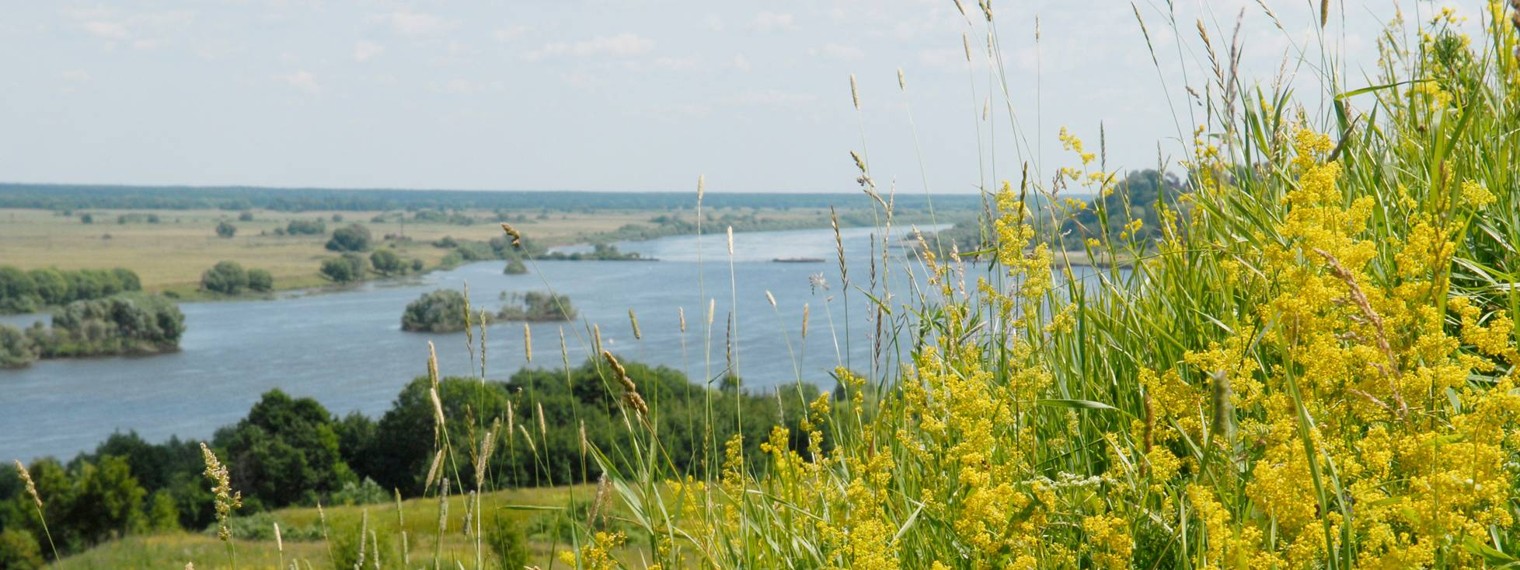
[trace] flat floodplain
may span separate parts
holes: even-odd
[[[443,222],[395,222],[393,211],[386,222],[372,222],[382,211],[315,211],[293,212],[253,210],[253,221],[238,221],[239,212],[219,210],[78,210],[67,216],[55,211],[34,209],[0,209],[0,265],[11,265],[26,270],[49,267],[61,269],[94,269],[124,267],[138,272],[145,290],[191,293],[198,287],[202,273],[221,260],[234,260],[248,268],[266,269],[274,276],[276,289],[304,288],[325,284],[318,272],[322,259],[337,256],[323,247],[334,229],[358,222],[369,228],[378,247],[393,248],[404,260],[421,259],[428,268],[436,267],[453,248],[434,247],[433,242],[448,236],[460,240],[484,241],[501,234],[494,211],[463,211],[474,223],[467,225]],[[653,226],[649,219],[669,212],[647,210],[585,211],[534,211],[512,214],[512,225],[534,240],[549,246],[572,244],[631,224]],[[827,212],[814,209],[742,209],[732,211],[780,221],[815,220],[826,227]],[[323,220],[328,231],[321,235],[278,235],[292,220]],[[224,219],[238,228],[232,238],[218,237],[215,228]],[[86,224],[80,219],[88,213],[94,222]],[[156,224],[146,221],[151,214],[159,219]]]

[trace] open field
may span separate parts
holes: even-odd
[[[234,260],[249,268],[265,268],[274,276],[276,289],[306,288],[326,284],[317,271],[322,260],[337,255],[323,248],[332,230],[354,222],[369,227],[379,247],[393,248],[404,259],[420,259],[431,269],[452,250],[436,247],[431,242],[447,236],[462,240],[487,240],[500,234],[495,212],[475,211],[465,213],[476,221],[469,225],[442,222],[370,223],[380,212],[331,211],[285,212],[254,210],[252,221],[237,221],[238,213],[219,210],[80,210],[67,217],[53,211],[29,209],[0,209],[0,265],[13,265],[25,270],[47,267],[70,269],[123,267],[136,271],[148,291],[173,291],[184,296],[193,296],[203,272],[221,260]],[[642,211],[601,211],[593,213],[564,211],[541,214],[533,212],[511,222],[528,237],[549,246],[577,243],[599,233],[611,232],[629,224],[648,224],[651,218],[668,212]],[[828,211],[817,209],[743,209],[730,210],[780,222],[806,221],[826,228]],[[275,235],[291,221],[324,219],[329,233],[322,235]],[[215,228],[220,220],[228,220],[238,228],[233,238],[217,237]],[[159,224],[142,221],[148,214],[158,215]],[[94,223],[81,223],[81,215],[90,214]],[[380,239],[388,235],[403,236],[408,239]],[[117,223],[122,216],[140,221]]]

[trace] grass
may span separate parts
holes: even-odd
[[[391,504],[326,507],[320,515],[316,508],[289,508],[262,515],[256,520],[280,524],[283,539],[277,543],[271,527],[262,529],[266,538],[233,540],[239,568],[272,568],[297,562],[301,567],[333,568],[332,547],[351,547],[367,514],[367,527],[381,540],[382,566],[400,567],[402,531],[407,537],[412,567],[434,559],[435,545],[438,558],[451,568],[457,560],[472,568],[476,557],[474,541],[458,531],[465,523],[466,497],[456,496],[449,498],[449,531],[438,540],[439,501],[434,498],[413,499]],[[231,568],[226,546],[212,533],[177,532],[122,538],[60,561],[57,567],[67,569],[180,568],[190,561],[197,569]],[[572,504],[572,497],[587,498],[595,495],[594,486],[527,489],[487,493],[480,500],[485,512],[511,518],[521,528],[527,530],[535,520],[550,520]],[[529,537],[530,564],[546,568],[555,565],[555,555],[570,546],[541,533]],[[321,540],[323,516],[333,540]],[[495,568],[495,555],[488,550],[483,555],[489,566]],[[353,558],[340,552],[339,558]],[[631,557],[633,552],[619,553]]]

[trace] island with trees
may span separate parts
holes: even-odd
[[[402,331],[443,333],[461,331],[470,326],[502,321],[521,321],[536,322],[573,320],[577,313],[567,296],[544,292],[504,293],[502,298],[509,303],[494,313],[473,310],[462,293],[456,290],[442,289],[424,294],[406,307],[401,318]]]
[[[153,354],[177,350],[180,339],[185,329],[184,315],[173,301],[163,296],[137,293],[123,293],[104,298],[75,301],[54,312],[50,327],[39,321],[24,330],[0,323],[0,368],[14,368],[23,367],[38,359],[100,356]]]

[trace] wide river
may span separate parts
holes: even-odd
[[[590,326],[599,324],[604,346],[625,359],[675,367],[699,382],[720,374],[725,365],[726,320],[736,304],[737,368],[747,387],[755,390],[801,379],[829,390],[835,385],[827,372],[847,360],[855,370],[870,367],[869,300],[857,289],[849,294],[848,322],[832,232],[827,230],[735,233],[732,265],[723,234],[618,244],[624,251],[636,251],[659,262],[538,262],[527,275],[502,275],[503,262],[476,263],[406,281],[372,283],[339,292],[306,292],[269,300],[181,304],[187,326],[179,352],[147,357],[41,361],[24,370],[0,371],[0,460],[55,456],[66,459],[93,448],[114,431],[134,430],[150,441],[209,438],[217,428],[240,420],[261,394],[276,387],[298,397],[311,396],[338,415],[356,411],[378,418],[408,381],[426,373],[427,342],[435,342],[444,375],[479,375],[479,362],[471,360],[464,334],[421,334],[400,331],[399,320],[405,306],[427,291],[468,286],[475,306],[495,310],[503,293],[551,290],[569,296],[580,314],[577,322],[532,324],[533,362],[526,362],[522,324],[509,322],[487,328],[486,377],[503,380],[524,366],[561,368],[560,337],[562,331],[573,367],[591,355]],[[852,289],[867,284],[873,229],[843,231]],[[902,249],[891,249],[895,305],[910,297]],[[0,317],[0,322],[25,325],[46,315]],[[775,263],[774,258],[820,258],[825,263]],[[809,334],[801,339],[803,304],[810,304]],[[628,316],[630,308],[637,314],[641,337],[636,340]],[[816,288],[812,277],[821,274],[830,289]],[[706,323],[710,305],[715,315],[710,334]],[[685,313],[686,331],[681,332],[680,311]]]

